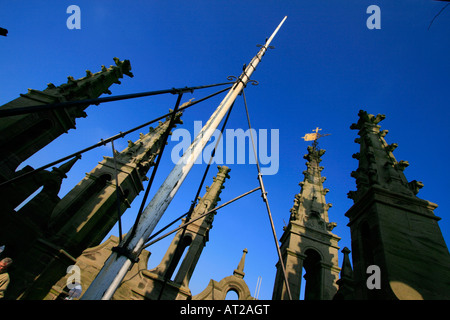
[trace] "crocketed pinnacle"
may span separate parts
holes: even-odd
[[[243,254],[237,268],[234,270],[233,275],[242,279],[244,278],[245,274],[244,270],[245,262],[245,258],[248,251],[249,250],[245,249],[243,250]]]
[[[113,84],[120,84],[119,79],[125,75],[132,77],[130,60],[124,60],[122,61],[118,58],[114,58],[115,63],[114,67],[112,64],[109,68],[102,66],[100,71],[93,73],[89,70],[86,70],[86,76],[75,80],[72,76],[67,76],[68,82],[57,86],[52,83],[48,84],[46,89],[42,91],[32,89],[28,89],[27,95],[38,96],[44,97],[52,102],[76,101],[80,100],[93,99],[98,97],[102,94],[111,94],[109,87]],[[73,118],[86,117],[86,113],[83,111],[88,105],[84,106],[70,107],[66,109]]]
[[[421,182],[415,181],[408,182],[403,172],[403,170],[410,164],[406,161],[397,161],[392,152],[399,146],[395,143],[389,144],[384,139],[389,130],[380,130],[378,123],[385,119],[385,115],[379,114],[375,116],[360,109],[358,122],[352,124],[350,128],[358,131],[359,138],[355,139],[355,142],[360,144],[360,152],[353,154],[353,158],[357,159],[359,163],[358,169],[350,174],[356,179],[357,191],[350,191],[348,197],[354,200],[354,202],[358,201],[367,190],[374,185],[394,192],[401,193],[406,195],[415,196],[423,185]]]
[[[342,251],[343,255],[343,260],[342,267],[340,273],[340,279],[335,282],[339,288],[333,299],[336,300],[354,300],[354,277],[349,255],[351,251],[345,246]]]
[[[328,217],[328,209],[333,205],[326,202],[325,196],[329,189],[323,188],[323,182],[327,179],[320,174],[324,167],[320,166],[321,158],[326,151],[322,149],[318,149],[314,146],[307,146],[308,153],[304,155],[304,159],[309,160],[306,162],[307,170],[303,171],[304,176],[304,180],[298,184],[301,186],[301,192],[295,195],[294,204],[290,211],[291,213],[290,220],[299,222],[305,224],[313,225],[319,229],[331,231],[336,225],[335,223],[330,223]]]
[[[137,141],[128,140],[128,146],[123,151],[119,152],[116,151],[116,159],[121,164],[130,164],[137,165],[139,169],[139,173],[144,177],[150,166],[154,165],[154,161],[159,153],[162,146],[162,137],[169,128],[169,124],[171,126],[170,130],[183,123],[181,117],[182,113],[178,112],[174,118],[174,122],[170,124],[170,117],[168,117],[163,121],[159,121],[157,128],[150,127],[147,134],[140,133],[139,138]],[[171,132],[167,133],[171,135]]]
[[[192,214],[192,218],[205,213],[210,210],[214,209],[220,200],[220,195],[225,186],[224,187],[225,180],[230,178],[229,172],[232,170],[226,166],[218,166],[218,171],[217,175],[213,178],[213,182],[210,186],[206,186],[206,193],[200,199]],[[211,224],[213,220],[213,213],[200,220],[203,220]]]
[[[77,155],[76,157],[58,167],[52,167],[53,171],[57,172],[62,178],[67,178],[67,175],[66,175],[71,169],[76,162],[80,159],[81,159],[81,155]]]

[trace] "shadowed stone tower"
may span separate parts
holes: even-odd
[[[86,116],[84,111],[90,104],[80,106],[64,107],[48,110],[44,110],[0,118],[0,183],[34,171],[31,166],[26,166],[20,170],[16,171],[17,167],[27,159],[64,133],[75,128],[75,122],[77,118]],[[15,110],[32,106],[63,102],[96,98],[105,93],[110,93],[108,88],[114,83],[120,83],[119,79],[125,74],[132,77],[131,66],[128,60],[121,61],[117,58],[114,58],[116,65],[108,68],[102,66],[102,70],[94,74],[86,70],[86,77],[76,80],[69,76],[69,82],[57,87],[50,83],[44,91],[29,89],[28,93],[0,107],[1,110]],[[6,244],[8,250],[17,245],[17,234],[35,234],[33,227],[28,230],[25,215],[18,215],[15,211],[17,207],[45,185],[49,175],[48,171],[37,171],[30,175],[8,183],[0,187],[0,199],[2,206],[0,213],[0,220],[4,222],[0,229],[0,242]],[[54,203],[46,209],[44,205],[37,206],[43,215],[49,218],[53,208],[59,200],[54,197],[58,192],[53,197]],[[48,224],[48,218],[43,221],[38,218],[39,214],[29,215],[35,222],[39,220],[39,224]],[[6,228],[7,221],[10,222]]]
[[[325,202],[325,195],[329,190],[322,187],[326,177],[321,177],[321,172],[324,168],[320,165],[321,157],[326,151],[317,148],[317,140],[312,145],[307,147],[308,152],[305,156],[307,168],[304,172],[304,180],[300,182],[301,190],[299,194],[295,195],[294,205],[291,211],[289,224],[284,228],[284,232],[281,238],[281,251],[292,296],[292,299],[300,299],[302,271],[304,267],[306,284],[305,289],[305,300],[331,300],[338,289],[336,283],[339,274],[338,259],[338,242],[340,238],[331,232],[336,225],[335,223],[330,223],[328,217],[328,210],[332,205]],[[274,300],[282,300],[289,299],[280,263],[278,263],[273,295]]]
[[[142,182],[148,179],[146,175],[159,153],[162,146],[164,134],[168,133],[170,116],[165,122],[161,122],[155,129],[151,128],[149,133],[140,135],[140,139],[134,142],[129,141],[128,147],[121,152],[115,152],[118,190],[116,186],[116,175],[114,157],[106,157],[77,185],[65,196],[55,206],[43,236],[34,241],[32,249],[22,252],[16,260],[16,273],[11,275],[16,277],[15,286],[7,290],[12,294],[20,295],[25,299],[43,299],[52,285],[65,275],[67,267],[75,263],[75,259],[87,248],[98,245],[117,222],[119,217],[130,205],[135,198],[144,188]],[[179,113],[173,124],[180,123]]]
[[[408,182],[403,172],[409,163],[405,161],[397,161],[392,153],[398,144],[387,144],[384,138],[388,131],[380,129],[378,123],[386,117],[380,114],[376,116],[360,110],[358,123],[352,124],[351,129],[357,130],[360,137],[355,140],[360,146],[360,152],[353,155],[359,162],[358,169],[351,174],[356,180],[357,191],[352,191],[347,195],[355,202],[346,214],[351,232],[355,293],[355,299],[450,299],[450,256],[438,224],[439,219],[433,212],[437,205],[421,199],[416,196],[423,183],[416,181]],[[368,289],[366,283],[369,275],[366,268],[373,264],[380,268],[381,284],[380,289]]]

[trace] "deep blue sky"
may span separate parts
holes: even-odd
[[[331,135],[321,139],[320,146],[328,151],[323,157],[325,185],[330,191],[325,198],[334,205],[329,211],[330,220],[339,225],[332,231],[343,239],[338,245],[351,247],[345,212],[354,204],[347,197],[348,191],[355,190],[355,181],[349,175],[358,165],[352,155],[360,148],[354,141],[358,133],[348,127],[358,119],[357,113],[361,108],[373,114],[386,114],[381,129],[388,129],[387,142],[400,145],[393,153],[398,160],[407,160],[411,164],[405,171],[406,179],[423,181],[424,186],[417,196],[440,205],[435,214],[443,218],[439,223],[448,244],[450,238],[447,159],[450,134],[448,127],[450,23],[450,9],[445,10],[428,30],[429,23],[446,3],[428,0],[369,1],[360,0],[293,1],[57,1],[1,1],[0,26],[9,30],[8,37],[0,37],[0,105],[14,99],[29,88],[43,90],[49,82],[58,85],[67,81],[67,76],[84,77],[86,68],[96,73],[104,65],[114,64],[113,57],[130,60],[135,78],[124,78],[121,84],[110,87],[114,95],[144,91],[225,82],[228,75],[240,75],[243,63],[248,63],[258,50],[256,45],[264,42],[286,14],[288,18],[272,44],[277,48],[267,53],[253,76],[261,84],[245,89],[254,129],[278,129],[280,133],[280,165],[278,174],[264,177],[278,238],[282,235],[283,219],[287,224],[295,193],[299,192],[305,166],[304,156],[308,144],[300,138],[318,126]],[[244,248],[248,249],[245,278],[253,295],[258,277],[263,277],[259,299],[271,299],[277,256],[264,204],[259,194],[253,194],[219,212],[190,285],[193,295],[200,293],[212,278],[218,281],[232,273],[238,263]],[[92,106],[87,110],[88,118],[77,121],[77,129],[61,137],[25,163],[38,167],[165,113],[175,104],[176,96],[166,95]],[[224,202],[258,186],[255,165],[234,165],[221,197]],[[205,166],[196,164],[156,229],[187,210]],[[64,182],[61,198],[111,150],[109,146],[85,154]],[[183,128],[193,131],[193,121],[206,121],[219,102],[219,98],[198,105],[185,114]],[[241,97],[233,110],[228,128],[248,129]],[[373,3],[381,8],[381,30],[368,30],[366,8]],[[66,8],[72,4],[81,7],[81,30],[68,30]],[[166,152],[151,194],[155,192],[172,167],[170,153]],[[169,243],[170,238],[151,248],[150,269],[158,264]],[[129,230],[142,200],[139,196],[124,216],[124,232]],[[214,91],[206,90],[184,95],[183,102],[193,98],[198,99]],[[138,133],[116,142],[119,150],[126,148],[126,140],[137,140]],[[214,166],[205,183],[209,185],[217,171]]]

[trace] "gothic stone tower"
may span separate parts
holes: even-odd
[[[106,157],[76,186],[58,202],[53,211],[44,236],[35,241],[32,248],[27,252],[22,253],[17,260],[16,280],[17,286],[11,289],[11,294],[21,295],[22,299],[42,299],[50,289],[66,272],[66,268],[74,263],[76,258],[87,248],[98,245],[117,222],[119,214],[123,213],[138,194],[144,189],[142,182],[147,179],[146,175],[160,151],[164,134],[168,134],[170,120],[166,119],[158,125],[156,129],[151,128],[149,133],[140,135],[140,139],[135,142],[129,141],[128,147],[124,150],[115,154],[117,169],[117,177],[118,191],[116,187],[114,157]],[[178,114],[173,125],[181,122]],[[119,196],[119,204],[120,212],[118,212],[117,196]],[[29,287],[23,292],[24,287]]]
[[[360,152],[353,155],[359,162],[359,168],[351,174],[356,180],[357,191],[351,191],[348,197],[354,200],[354,205],[347,212],[352,241],[352,256],[354,272],[355,299],[450,299],[450,256],[438,224],[439,219],[433,212],[437,205],[419,198],[416,195],[423,184],[416,181],[407,182],[403,171],[409,164],[405,161],[397,161],[392,153],[398,144],[387,144],[384,138],[388,130],[380,130],[378,123],[386,117],[380,114],[376,116],[360,110],[358,123],[352,124],[351,129],[357,130],[360,137],[355,140],[360,146]],[[371,265],[378,265],[381,275],[381,288],[369,290],[366,284],[369,275],[366,268]]]
[[[129,296],[129,290],[131,289],[135,297],[139,296],[140,299],[161,300],[180,300],[191,299],[192,295],[189,289],[189,282],[197,264],[204,247],[209,239],[209,232],[212,227],[214,212],[181,229],[176,233],[169,247],[159,265],[155,269],[143,271],[138,284],[130,282],[124,283],[117,291],[113,298],[122,300]],[[225,166],[218,166],[218,172],[211,186],[206,188],[206,193],[199,201],[192,213],[189,219],[183,219],[183,224],[215,208],[220,199],[219,195],[224,187],[225,179],[230,177],[228,173],[232,170]],[[179,265],[177,273],[174,272]]]
[[[331,232],[336,225],[335,223],[330,223],[328,217],[328,210],[332,205],[325,202],[325,194],[330,190],[322,188],[325,177],[321,177],[321,172],[324,168],[319,165],[325,150],[319,149],[314,145],[307,148],[308,152],[304,157],[307,161],[307,169],[304,173],[304,181],[300,182],[301,190],[299,194],[295,195],[294,205],[291,211],[289,224],[284,228],[284,232],[281,238],[281,252],[283,257],[291,293],[293,299],[300,299],[302,271],[304,267],[306,280],[305,293],[305,300],[331,300],[338,289],[336,283],[339,274],[338,259],[338,242],[340,238]],[[284,300],[289,298],[287,292],[281,266],[278,262],[273,295],[274,300]]]
[[[24,161],[58,137],[70,129],[74,129],[76,119],[80,117],[86,117],[85,109],[90,105],[86,105],[58,108],[0,118],[0,182],[6,181],[16,175],[16,168]],[[76,80],[69,75],[67,83],[57,86],[49,83],[46,89],[42,91],[30,89],[18,98],[0,107],[2,110],[13,109],[70,101],[84,100],[96,98],[105,93],[111,93],[108,88],[115,83],[120,84],[119,78],[122,78],[124,74],[132,77],[131,66],[128,60],[121,61],[114,57],[115,65],[108,68],[102,66],[102,70],[94,74],[87,69],[85,77]]]
[[[86,116],[84,111],[89,105],[59,108],[0,118],[0,182],[4,182],[14,178],[33,171],[33,167],[27,166],[20,170],[16,171],[17,167],[32,155],[44,147],[62,134],[75,127],[75,119]],[[94,74],[88,71],[86,76],[76,81],[70,76],[68,83],[55,87],[52,83],[43,91],[29,89],[28,94],[23,94],[18,98],[2,106],[1,110],[8,110],[52,103],[96,98],[103,93],[110,93],[108,88],[114,83],[120,83],[119,79],[125,74],[132,77],[130,62],[126,60],[122,61],[115,57],[116,66],[108,68],[102,66],[102,70]],[[45,171],[39,171],[15,181],[8,182],[0,188],[0,199],[2,206],[0,213],[0,218],[4,226],[8,223],[8,228],[1,229],[0,242],[9,244],[10,249],[16,233],[30,233],[22,228],[28,223],[22,216],[16,214],[15,209],[41,187],[45,184],[49,173]],[[52,209],[48,208],[50,214]]]

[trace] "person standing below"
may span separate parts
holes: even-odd
[[[7,269],[12,263],[13,262],[11,258],[6,257],[0,261],[0,299],[3,299],[5,295],[5,292],[9,284],[10,280],[9,275],[7,271]]]

